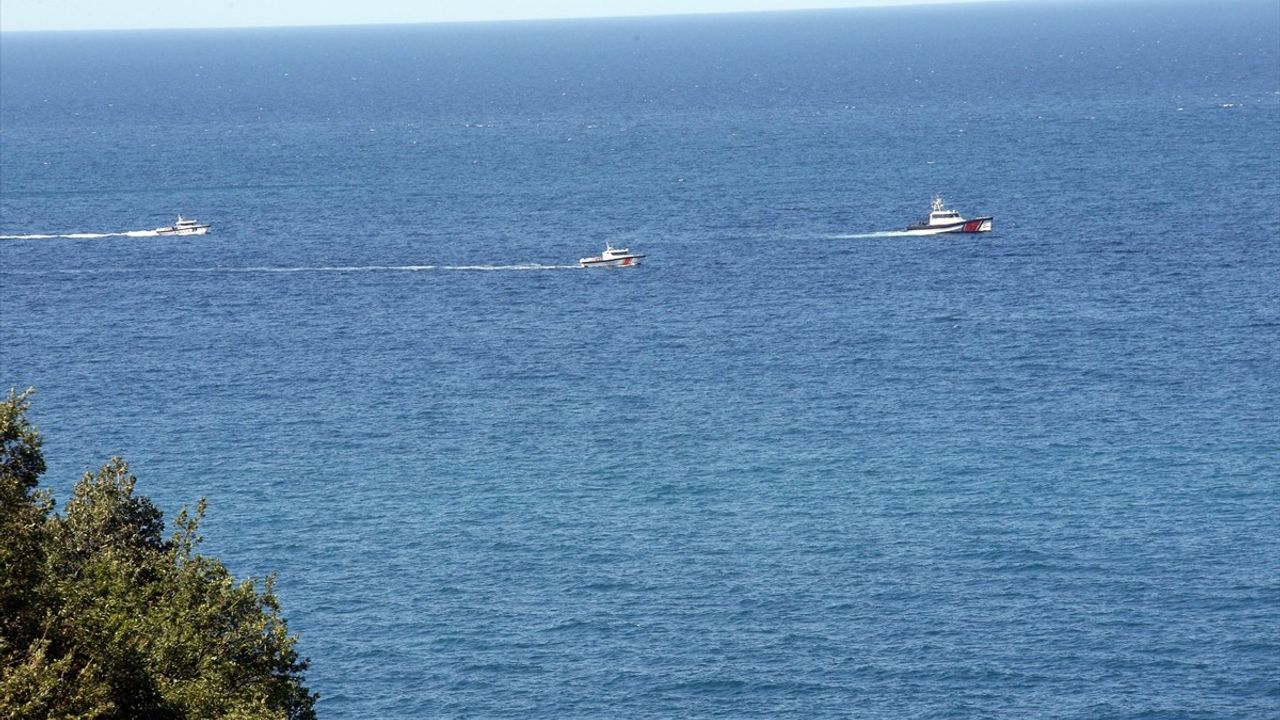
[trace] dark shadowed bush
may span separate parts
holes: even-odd
[[[307,661],[298,657],[273,590],[273,579],[236,581],[219,560],[198,554],[198,526],[205,508],[202,500],[194,512],[180,511],[167,538],[162,513],[146,497],[135,494],[136,480],[123,460],[114,457],[96,473],[87,473],[77,484],[62,516],[53,512],[53,500],[36,485],[45,468],[39,432],[26,419],[30,393],[11,393],[0,405],[0,718],[182,718],[201,719],[314,718],[315,696],[302,684]]]

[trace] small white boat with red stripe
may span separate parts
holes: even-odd
[[[184,218],[179,215],[174,225],[164,227],[156,228],[154,232],[158,235],[201,235],[206,234],[212,225],[199,223],[197,220]]]
[[[605,249],[601,255],[581,258],[579,262],[581,267],[628,267],[638,265],[645,256],[633,254],[626,248],[616,248],[607,243]]]
[[[941,197],[935,197],[932,202],[931,211],[927,218],[919,222],[908,225],[907,232],[921,235],[947,233],[972,233],[991,232],[993,224],[993,218],[988,216],[966,219],[957,211],[947,208]]]

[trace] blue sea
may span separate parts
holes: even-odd
[[[0,387],[37,387],[31,417],[46,437],[46,486],[63,502],[80,475],[121,454],[166,515],[208,497],[204,548],[242,577],[273,574],[324,718],[1274,718],[1280,715],[1280,12],[1276,0],[1029,2],[641,19],[334,28],[25,34],[0,36]],[[938,194],[964,214],[995,216],[989,235],[904,236]],[[608,242],[647,256],[635,269],[578,269]],[[154,236],[180,213],[213,225],[203,237]]]

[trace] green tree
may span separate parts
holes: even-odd
[[[124,461],[114,457],[96,473],[87,473],[76,486],[62,517],[52,512],[52,501],[35,487],[44,466],[39,433],[26,421],[30,393],[10,393],[0,412],[0,608],[0,718],[170,718],[313,719],[315,696],[302,684],[307,661],[298,657],[274,592],[274,579],[236,581],[218,560],[198,554],[198,526],[206,507],[201,500],[193,515],[184,509],[176,517],[172,534],[166,538],[162,513],[145,497],[135,494],[136,479]]]
[[[30,391],[18,394],[11,390],[6,401],[0,404],[0,644],[10,637],[30,635],[34,630],[38,600],[31,592],[38,584],[43,559],[45,524],[52,506],[51,498],[36,489],[38,479],[45,469],[39,433],[24,420]]]

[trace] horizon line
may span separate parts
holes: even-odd
[[[866,0],[861,4],[838,7],[824,6],[730,10],[707,10],[612,13],[584,15],[560,15],[496,18],[454,18],[429,20],[387,21],[379,20],[344,22],[205,25],[175,26],[129,26],[86,28],[39,29],[7,29],[0,25],[0,34],[94,33],[101,32],[162,32],[208,30],[243,30],[378,27],[434,25],[463,25],[581,21],[702,17],[852,11],[876,9],[977,5],[1041,2],[1045,0]],[[1061,3],[1086,2],[1091,0],[1056,0]]]

